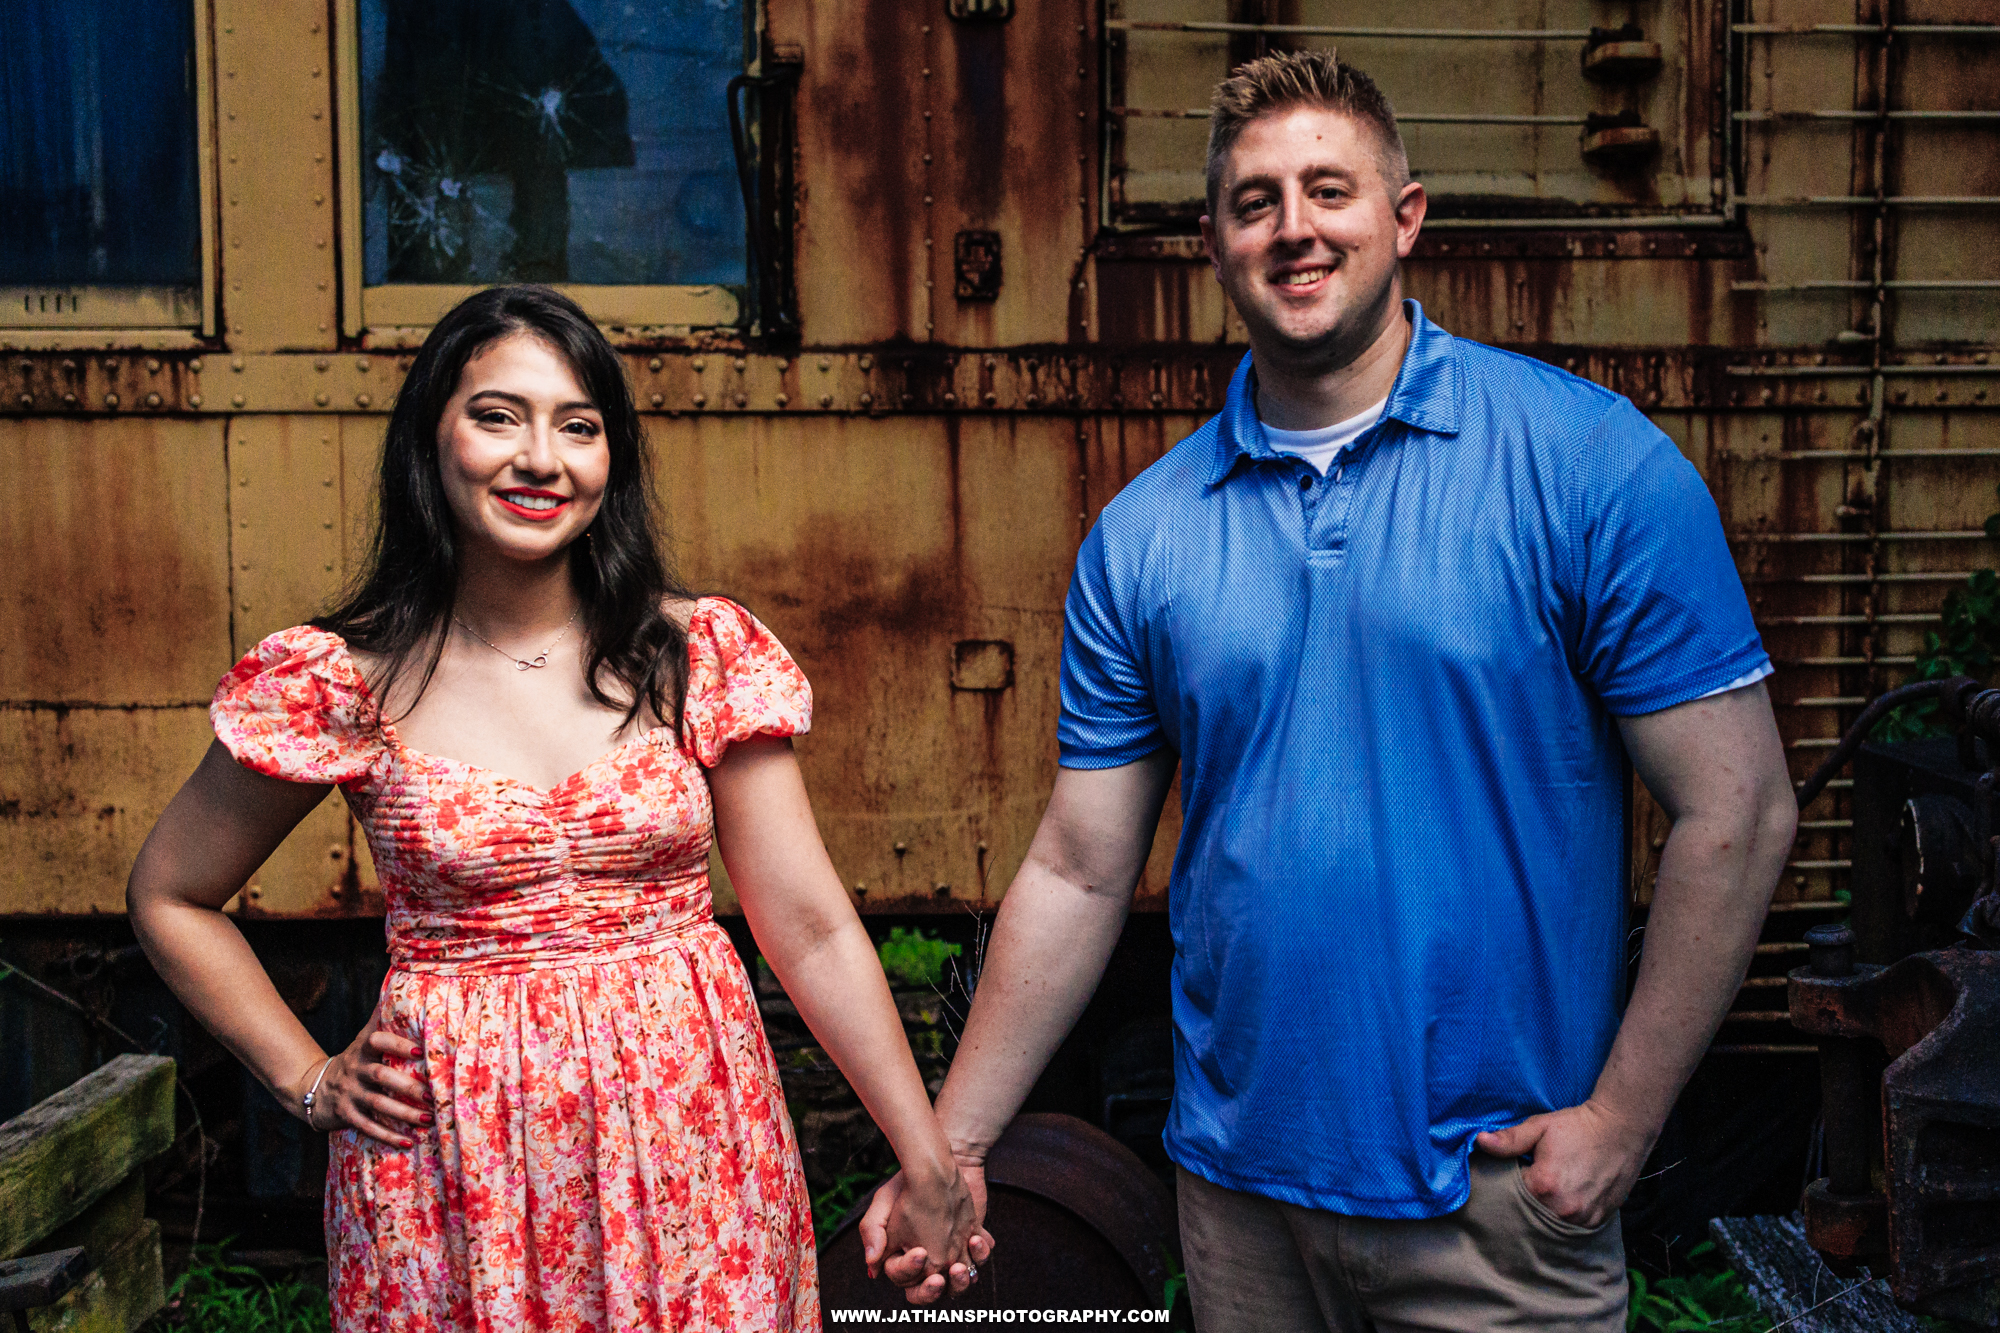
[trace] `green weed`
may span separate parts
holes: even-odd
[[[887,1176],[879,1172],[856,1171],[843,1174],[824,1190],[810,1199],[816,1245],[823,1245],[840,1223],[862,1198],[870,1194]]]
[[[1627,1327],[1628,1333],[1762,1333],[1770,1327],[1770,1320],[1762,1314],[1734,1269],[1718,1268],[1714,1243],[1705,1241],[1689,1249],[1687,1257],[1697,1265],[1695,1272],[1650,1280],[1637,1269],[1628,1270],[1630,1287]]]
[[[878,954],[885,973],[893,985],[909,988],[935,988],[940,984],[946,960],[962,955],[962,945],[942,941],[925,931],[894,927],[889,938],[878,945]]]
[[[296,1279],[272,1280],[254,1268],[229,1261],[225,1254],[229,1240],[218,1244],[197,1246],[186,1270],[169,1288],[167,1307],[145,1326],[145,1333],[181,1333],[182,1329],[204,1333],[331,1333],[330,1315],[326,1293]]]

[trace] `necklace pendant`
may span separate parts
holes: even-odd
[[[515,659],[515,664],[518,671],[525,671],[536,664],[533,662],[519,659]]]
[[[545,668],[548,663],[548,657],[546,652],[545,652],[530,660],[524,665],[538,669]]]

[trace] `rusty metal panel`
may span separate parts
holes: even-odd
[[[1603,6],[1588,2],[1432,3],[1414,13],[1406,4],[1305,0],[1280,5],[1219,0],[1108,0],[1105,106],[1109,142],[1107,222],[1143,225],[1190,221],[1203,210],[1202,162],[1209,91],[1232,66],[1270,49],[1331,48],[1373,76],[1396,106],[1414,173],[1430,189],[1437,224],[1543,217],[1598,218],[1639,217],[1717,222],[1723,206],[1727,36],[1721,6],[1698,1],[1646,7],[1639,29],[1610,34]],[[1633,61],[1585,60],[1614,38]]]
[[[188,773],[192,771],[211,738],[204,706],[9,706],[0,711],[0,866],[0,913],[30,915],[115,913],[124,911],[124,887],[133,860],[148,831]]]
[[[215,0],[218,121],[222,310],[230,348],[253,351],[290,347],[331,347],[335,339],[333,152],[332,94],[325,0]]]
[[[232,419],[229,428],[230,519],[231,558],[235,596],[232,640],[239,656],[273,631],[296,625],[323,608],[340,586],[342,553],[341,467],[338,418],[243,416]]]
[[[146,707],[206,701],[229,656],[226,494],[221,423],[189,421],[81,421],[36,419],[0,421],[0,440],[14,472],[15,499],[0,512],[0,564],[6,568],[6,633],[0,639],[0,701]]]

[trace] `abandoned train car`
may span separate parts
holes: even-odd
[[[1692,459],[1716,497],[1778,671],[1770,686],[1800,776],[1868,700],[1907,676],[1948,590],[1996,559],[1984,525],[1999,481],[2000,3],[1990,0],[1246,0],[545,1],[475,25],[469,7],[376,0],[90,0],[32,5],[0,54],[0,437],[16,499],[0,509],[0,956],[188,1058],[117,918],[136,846],[210,739],[205,706],[219,675],[261,636],[313,614],[354,571],[366,538],[376,452],[401,371],[432,319],[476,285],[523,278],[562,284],[613,336],[647,422],[683,571],[749,604],[793,650],[817,688],[817,725],[799,749],[827,844],[865,915],[959,921],[995,906],[1022,856],[1052,778],[1062,604],[1075,548],[1106,501],[1217,406],[1244,343],[1197,238],[1207,92],[1234,64],[1274,47],[1335,47],[1388,91],[1433,208],[1405,282],[1444,328],[1559,364],[1630,396]],[[337,1027],[380,979],[380,898],[362,839],[336,796],[309,818],[231,903],[297,1005]],[[1802,929],[1841,912],[1852,826],[1840,783],[1809,810],[1753,973],[1711,1059],[1809,1062],[1812,1047],[1785,1023],[1783,972],[1803,960]],[[82,1023],[11,987],[0,995],[0,1116],[32,1103],[96,1063]],[[1638,793],[1630,842],[1632,904],[1643,911],[1662,824]],[[1161,915],[1177,819],[1170,806],[1137,907]],[[252,1174],[252,1190],[290,1191],[300,1173],[295,1134]]]

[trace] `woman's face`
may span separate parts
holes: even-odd
[[[516,333],[491,343],[468,361],[440,420],[438,442],[441,477],[459,541],[469,555],[480,552],[529,563],[550,558],[584,533],[601,506],[611,464],[603,419],[564,357],[544,341],[528,333]]]

